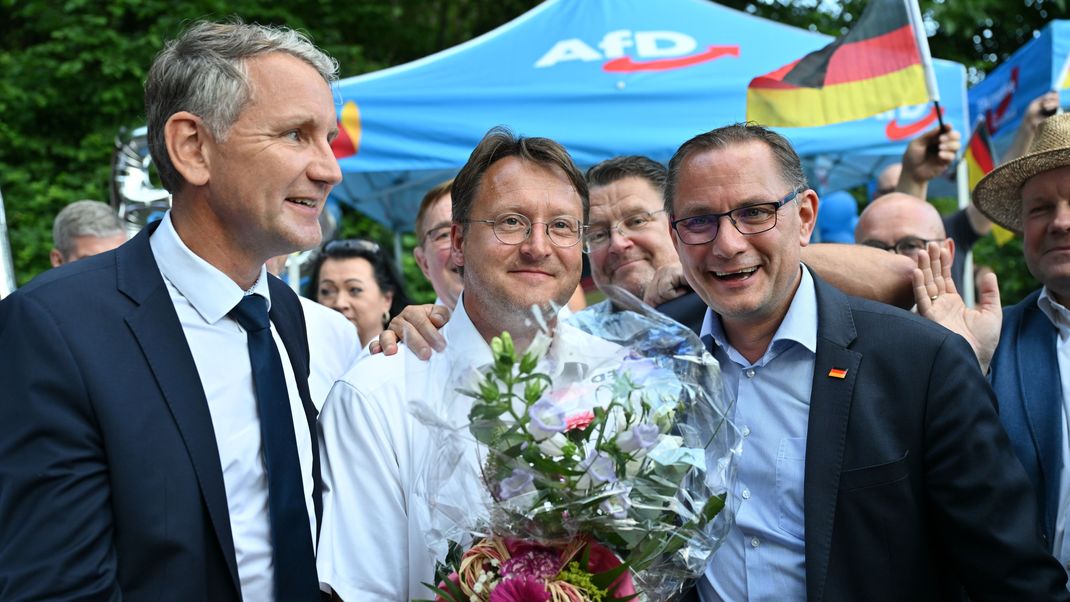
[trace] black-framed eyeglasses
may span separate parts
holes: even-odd
[[[373,253],[379,253],[380,249],[379,244],[374,241],[362,239],[339,239],[328,242],[323,248],[323,253],[328,255],[342,251],[351,251]]]
[[[452,226],[451,224],[446,224],[425,230],[423,241],[426,242],[430,242],[433,247],[442,247],[450,245],[450,234]]]
[[[800,190],[794,189],[778,201],[752,204],[734,209],[724,213],[699,215],[671,221],[671,226],[676,232],[682,243],[690,245],[699,245],[711,242],[717,237],[721,217],[727,217],[737,231],[746,236],[760,234],[776,227],[778,210],[784,205],[796,198]]]
[[[655,221],[658,213],[665,213],[665,208],[654,211],[645,211],[632,214],[614,223],[608,227],[600,227],[596,229],[589,227],[584,240],[584,251],[589,252],[607,245],[611,240],[611,235],[614,230],[621,236],[625,237],[640,231]]]
[[[566,248],[571,247],[579,243],[586,228],[580,219],[570,216],[560,216],[552,218],[545,222],[534,222],[522,214],[508,213],[492,219],[481,219],[465,220],[465,224],[482,223],[491,225],[495,237],[504,244],[513,245],[521,244],[529,238],[534,224],[543,224],[548,239],[556,246]]]
[[[926,249],[927,244],[932,242],[939,243],[946,241],[946,238],[931,239],[923,239],[918,237],[908,236],[896,241],[894,245],[890,245],[878,240],[867,240],[862,242],[863,245],[895,253],[901,255],[915,255],[919,252]]]

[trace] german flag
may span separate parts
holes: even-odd
[[[994,169],[996,163],[987,126],[982,119],[971,135],[964,157],[967,163],[969,188],[972,191],[976,185],[983,177]]]
[[[986,123],[982,118],[972,133],[963,158],[967,165],[968,171],[968,187],[971,192],[980,180],[995,168],[997,162]],[[1002,246],[1014,237],[1014,233],[997,225],[993,224],[992,232],[994,239],[998,246]]]
[[[920,104],[928,101],[923,62],[904,0],[871,0],[852,29],[829,45],[775,71],[751,80],[747,95],[747,119],[773,127],[810,127],[861,119],[899,106]]]

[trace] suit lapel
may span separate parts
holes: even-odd
[[[240,591],[229,513],[220,460],[211,417],[197,370],[172,302],[149,246],[149,236],[155,229],[156,223],[141,232],[131,243],[120,248],[117,253],[117,288],[139,305],[127,316],[126,321],[144,354],[184,442],[196,475],[210,520],[227,562],[235,591]]]
[[[1062,468],[1062,418],[1061,413],[1062,395],[1056,347],[1056,329],[1034,302],[1025,309],[1017,338],[1016,357],[1018,381],[1024,405],[1024,411],[1032,439],[1036,449],[1042,474],[1041,482],[1052,485],[1044,488],[1045,515],[1044,520],[1049,536],[1053,533],[1059,490],[1058,483]]]
[[[825,580],[828,570],[834,521],[852,397],[862,355],[848,348],[857,335],[847,298],[814,275],[818,310],[818,338],[808,423],[804,486],[805,554],[807,598],[811,600],[823,600]],[[846,370],[843,379],[828,375],[830,370]]]

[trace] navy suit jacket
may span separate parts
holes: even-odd
[[[157,600],[237,600],[241,598],[222,470],[208,406],[183,330],[148,243],[152,226],[118,249],[47,272],[0,303],[0,552],[0,600],[28,599]],[[272,301],[270,316],[284,342],[315,438],[315,411],[307,390],[308,352],[305,327],[298,299],[284,284],[272,277],[269,284]],[[315,473],[318,497],[318,447],[313,444]]]
[[[993,394],[979,370],[972,350],[962,338],[930,322],[897,308],[843,294],[815,276],[818,310],[818,340],[810,402],[804,484],[806,600],[910,601],[961,599],[963,586],[972,600],[1070,600],[1064,571],[1036,535],[1033,491],[998,420]],[[831,369],[847,370],[844,379],[829,376]]]
[[[1009,435],[1016,454],[1037,491],[1038,531],[1050,547],[1053,540],[1063,459],[1062,410],[1063,397],[1056,347],[1058,334],[1056,328],[1037,305],[1039,289],[1017,304],[1004,309],[1000,341],[992,360],[990,376],[1000,406],[1000,419]]]

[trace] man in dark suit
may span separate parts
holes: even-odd
[[[688,280],[710,308],[702,332],[723,370],[725,393],[735,401],[735,422],[745,436],[737,481],[729,492],[729,503],[736,508],[736,523],[711,561],[697,589],[703,600],[791,599],[826,600],[907,600],[952,599],[964,590],[973,600],[1067,600],[1066,576],[1035,533],[1033,493],[998,421],[992,394],[962,338],[906,312],[842,294],[800,264],[800,252],[813,228],[819,199],[806,185],[798,156],[784,138],[759,126],[742,124],[719,128],[686,142],[672,158],[665,196],[674,240]]]
[[[263,269],[267,258],[315,246],[320,240],[319,216],[329,190],[341,177],[329,145],[337,129],[330,85],[338,65],[294,30],[241,24],[196,23],[164,48],[148,74],[145,94],[151,150],[165,187],[173,194],[173,207],[163,220],[118,249],[48,272],[0,303],[0,599],[187,600],[316,600],[320,595],[313,558],[319,507],[315,413],[307,389],[308,351],[300,306],[292,292]]]

